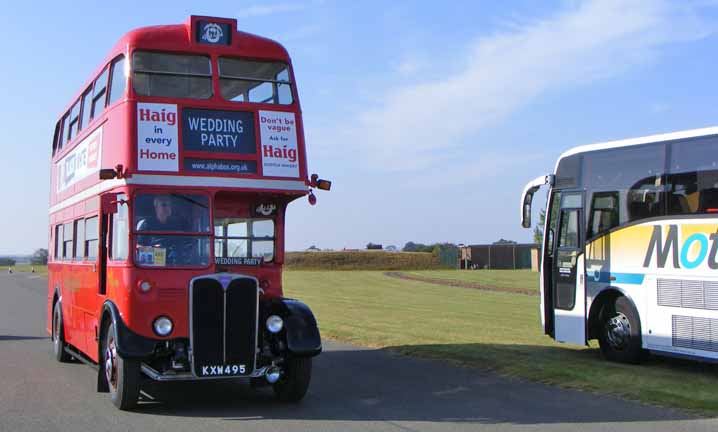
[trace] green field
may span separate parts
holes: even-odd
[[[430,271],[406,271],[405,274],[435,279],[466,282],[473,283],[502,288],[518,288],[532,290],[538,293],[539,287],[539,273],[528,270],[517,270],[513,271],[497,270],[463,271],[451,270],[434,270]]]
[[[323,336],[371,347],[383,348],[399,353],[444,359],[527,379],[618,395],[656,404],[692,410],[708,414],[718,414],[718,367],[702,363],[651,357],[644,364],[636,366],[611,363],[602,360],[596,346],[584,348],[558,344],[542,334],[539,317],[538,297],[430,284],[387,277],[383,272],[363,271],[287,271],[284,276],[286,294],[304,301],[311,306],[317,317]],[[422,276],[498,284],[506,282],[524,284],[537,279],[536,273],[505,271],[481,271],[442,271],[416,272]]]

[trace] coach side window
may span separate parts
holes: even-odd
[[[123,96],[125,89],[126,83],[125,64],[125,60],[124,56],[121,56],[112,62],[110,91],[109,98],[109,105],[113,104]]]
[[[618,211],[618,224],[622,225],[631,222],[664,214],[665,204],[664,183],[666,148],[665,144],[650,144],[590,152],[584,155],[583,184],[591,196],[606,192],[618,192],[619,201],[617,205]]]
[[[108,78],[108,68],[105,68],[104,70],[94,83],[93,92],[92,104],[91,117],[94,118],[102,112],[105,106],[106,98],[107,91],[106,90]]]
[[[61,251],[63,244],[63,225],[59,224],[55,226],[55,231],[54,254],[54,259],[57,260],[61,259],[62,256]]]
[[[599,235],[619,225],[618,196],[618,192],[599,192],[593,194],[589,218],[589,224],[587,238],[589,239]]]
[[[710,137],[675,143],[672,144],[669,170],[668,183],[670,189],[668,201],[668,214],[674,215],[700,213],[718,213],[718,138]]]
[[[88,261],[96,261],[98,252],[98,218],[97,216],[88,218],[85,221],[85,248]]]
[[[82,260],[85,255],[84,247],[85,247],[84,235],[85,233],[85,223],[84,219],[79,219],[74,222],[75,225],[74,230],[75,228],[76,237],[74,243],[75,248],[74,255],[75,260]]]
[[[73,223],[65,223],[63,229],[63,245],[62,256],[63,260],[71,260],[73,252]]]

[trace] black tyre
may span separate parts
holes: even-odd
[[[140,365],[139,361],[130,359],[125,359],[118,355],[115,336],[114,325],[110,324],[107,329],[103,342],[102,359],[101,366],[104,373],[104,379],[110,394],[111,400],[116,407],[122,410],[129,410],[136,406],[138,401],[140,389]]]
[[[290,358],[285,363],[285,369],[281,379],[272,386],[275,394],[280,401],[287,402],[299,402],[306,394],[311,380],[312,362],[312,358]]]
[[[617,362],[637,364],[642,360],[644,353],[642,348],[641,325],[638,314],[630,300],[622,296],[617,298],[613,303],[605,306],[600,314],[601,330],[599,336],[599,343],[602,354],[608,360]]]
[[[66,342],[65,344],[64,327],[62,316],[62,310],[60,302],[56,302],[53,308],[52,337],[51,337],[53,345],[53,355],[56,360],[62,363],[70,362],[72,358],[65,350]]]

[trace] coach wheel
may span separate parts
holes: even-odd
[[[70,361],[72,357],[65,351],[64,326],[63,324],[61,306],[60,302],[56,302],[54,307],[53,314],[52,331],[53,353],[56,360],[63,363]]]
[[[103,362],[104,376],[113,404],[118,408],[122,410],[127,410],[136,406],[139,397],[140,385],[140,366],[138,360],[125,359],[118,355],[114,328],[114,324],[110,324],[107,329],[106,335],[104,339],[103,350]]]
[[[643,355],[641,332],[641,326],[638,314],[628,298],[621,296],[616,299],[613,304],[605,305],[601,313],[601,320],[602,326],[599,341],[601,351],[608,360],[625,363],[639,363]]]
[[[282,377],[273,386],[274,393],[280,401],[287,402],[298,402],[304,397],[308,389],[311,380],[312,362],[312,358],[290,358],[285,363],[285,368]]]

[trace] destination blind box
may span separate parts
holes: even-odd
[[[236,29],[236,20],[219,18],[191,16],[192,28],[192,37],[194,42],[199,44],[214,45],[220,45],[231,46],[232,42],[232,36]]]

